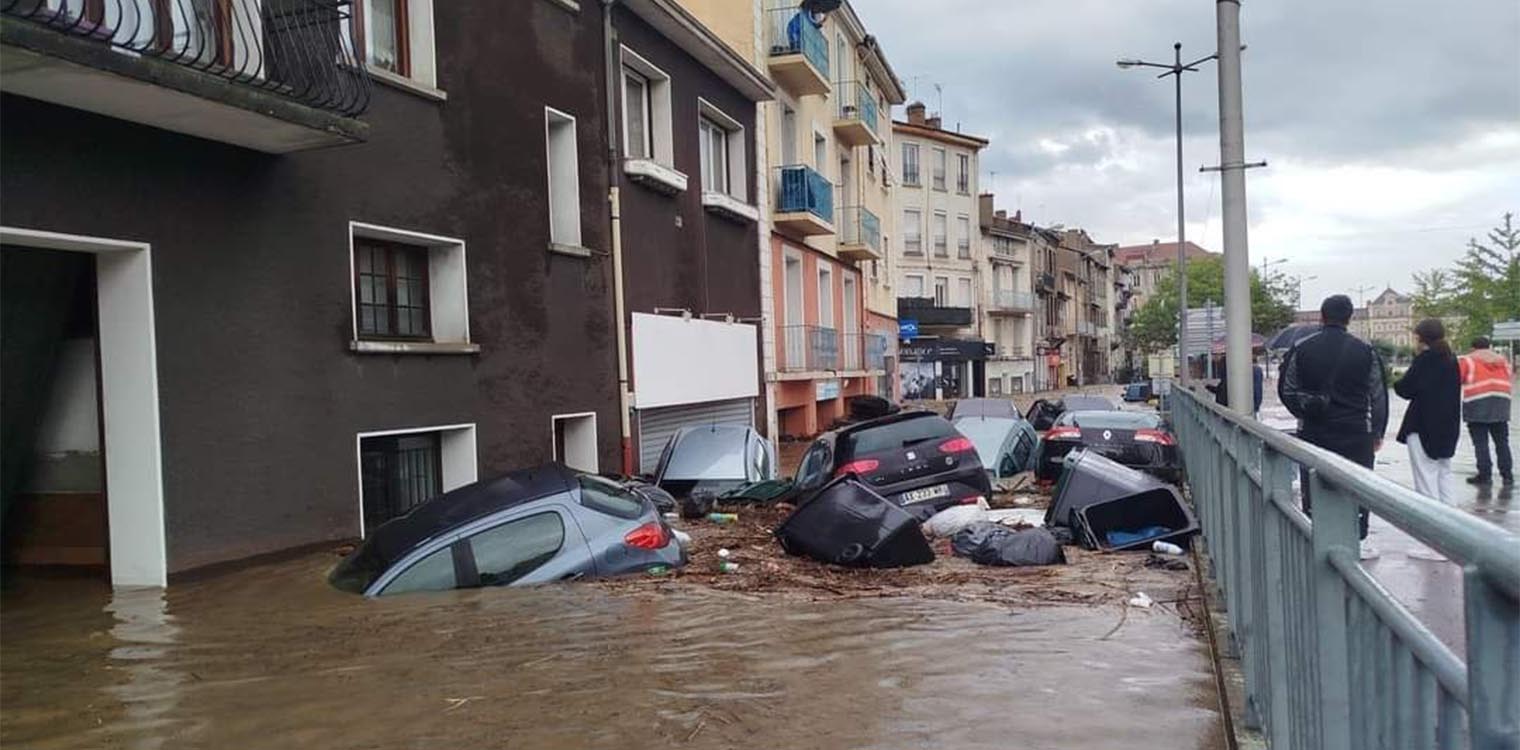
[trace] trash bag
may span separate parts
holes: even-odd
[[[662,514],[675,511],[677,507],[675,498],[663,489],[654,484],[638,479],[627,479],[622,482],[624,488],[637,495],[652,502],[655,506],[658,512]]]
[[[737,487],[719,495],[718,499],[728,503],[741,503],[770,504],[786,500],[796,488],[792,479],[773,479],[754,482]]]
[[[976,564],[999,566],[1031,566],[1064,564],[1066,560],[1061,545],[1050,532],[1043,528],[1013,530],[999,524],[981,521],[964,529],[952,536],[952,549],[955,555],[969,558]]]
[[[891,568],[925,564],[933,561],[935,556],[912,514],[882,497],[851,475],[845,475],[830,482],[800,504],[773,533],[787,554],[809,557],[824,563],[855,567]]]
[[[958,505],[943,510],[922,523],[923,532],[928,536],[946,538],[953,536],[958,532],[976,523],[990,521],[988,507],[984,499],[976,505]]]
[[[704,518],[713,511],[715,504],[714,496],[710,493],[704,492],[695,492],[690,495],[681,499],[680,506],[680,514],[682,519],[691,520]]]

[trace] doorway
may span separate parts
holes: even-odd
[[[141,243],[0,226],[0,276],[4,285],[0,309],[4,404],[4,471],[5,555],[8,562],[86,567],[106,571],[115,586],[164,586],[166,565],[159,402],[149,246]]]

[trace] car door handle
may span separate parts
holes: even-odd
[[[584,571],[577,571],[568,573],[560,578],[561,581],[577,581],[582,579],[585,575]]]

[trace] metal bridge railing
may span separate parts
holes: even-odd
[[[1346,750],[1352,748],[1520,748],[1520,537],[1417,494],[1348,461],[1251,420],[1237,416],[1182,388],[1173,388],[1172,411],[1215,578],[1225,597],[1231,632],[1246,674],[1246,722],[1263,730],[1274,750]],[[1360,565],[1358,554],[1358,504],[1462,565],[1465,630],[1463,653],[1452,652]],[[1293,481],[1304,468],[1313,501],[1313,521],[1301,512]]]

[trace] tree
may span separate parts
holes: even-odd
[[[1460,344],[1480,335],[1489,335],[1495,322],[1520,318],[1520,230],[1513,225],[1514,213],[1505,213],[1502,224],[1489,232],[1485,243],[1470,237],[1465,255],[1450,269],[1436,269],[1414,275],[1416,288],[1414,309],[1418,315],[1462,321],[1451,333],[1452,340]]]
[[[1164,350],[1177,344],[1178,295],[1176,274],[1174,270],[1158,282],[1156,291],[1135,314],[1123,335],[1127,347],[1149,354]],[[1293,314],[1291,282],[1281,277],[1264,281],[1253,268],[1251,275],[1252,315],[1252,331],[1267,335],[1292,323]],[[1188,261],[1189,306],[1196,309],[1210,304],[1221,306],[1224,299],[1223,259],[1217,255]]]

